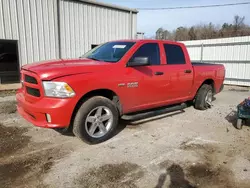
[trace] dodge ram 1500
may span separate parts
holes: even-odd
[[[213,96],[222,90],[225,76],[225,69],[223,65],[198,63],[191,63],[188,52],[184,44],[178,42],[155,40],[119,40],[109,42],[99,45],[82,56],[76,59],[62,59],[33,63],[22,66],[21,71],[21,79],[22,87],[18,90],[16,95],[18,112],[27,120],[36,126],[47,128],[53,128],[58,130],[65,131],[72,129],[74,134],[81,139],[90,143],[100,143],[112,137],[118,125],[118,121],[122,115],[185,102],[192,101],[196,109],[204,110],[210,107],[213,100]]]

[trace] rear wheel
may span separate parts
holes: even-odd
[[[211,107],[212,106],[213,94],[213,90],[211,85],[203,84],[205,85],[202,85],[198,91],[196,96],[195,99],[195,105],[194,103],[195,108],[201,110],[205,110]]]
[[[82,140],[92,144],[96,144],[104,141],[112,137],[116,129],[118,124],[118,120],[119,116],[118,111],[116,107],[111,100],[108,99],[104,97],[98,96],[89,99],[85,102],[82,105],[79,109],[74,120],[73,127],[73,133]]]

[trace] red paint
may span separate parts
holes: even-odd
[[[224,80],[225,74],[225,69],[223,65],[214,65],[192,66],[186,47],[181,43],[167,41],[149,40],[138,40],[134,46],[129,50],[121,60],[116,63],[99,62],[88,59],[52,60],[39,63],[35,63],[23,66],[21,71],[22,75],[25,74],[35,77],[39,84],[32,84],[24,82],[24,85],[39,89],[41,94],[41,97],[35,97],[28,94],[23,87],[19,89],[16,95],[18,103],[18,112],[27,120],[37,126],[50,128],[61,127],[67,127],[70,123],[72,115],[76,105],[83,96],[89,92],[100,89],[107,89],[113,91],[119,97],[122,108],[122,114],[128,113],[187,101],[193,99],[197,91],[204,81],[209,79],[214,81],[215,94],[219,92]],[[126,67],[126,64],[135,51],[143,44],[156,41],[160,47],[161,65],[136,67]],[[64,99],[45,97],[41,81],[44,80],[62,81],[67,83],[72,87],[76,94],[73,98]],[[163,43],[170,43],[179,45],[183,49],[185,56],[186,64],[182,65],[166,65],[166,56],[164,50]],[[130,83],[132,82],[138,82],[138,87],[133,88],[123,87],[117,87],[121,83]],[[52,118],[51,124],[46,121],[45,113],[49,113]],[[158,71],[165,73],[159,77],[153,74]],[[184,72],[187,69],[192,70],[192,73],[188,74]]]

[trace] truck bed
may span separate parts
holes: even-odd
[[[219,65],[221,64],[209,63],[200,62],[194,61],[196,62],[192,62],[190,63],[194,66],[204,66],[215,65]]]
[[[221,88],[221,83],[223,83],[225,76],[225,69],[223,64],[206,63],[195,61],[196,62],[191,62],[194,72],[194,82],[196,86],[202,84],[199,82],[203,79],[210,79],[214,81],[215,85],[214,85],[216,89],[216,93],[220,92]],[[197,89],[196,87],[195,90]]]

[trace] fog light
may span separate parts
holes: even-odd
[[[46,114],[46,118],[48,123],[51,123],[51,118],[50,114]]]

